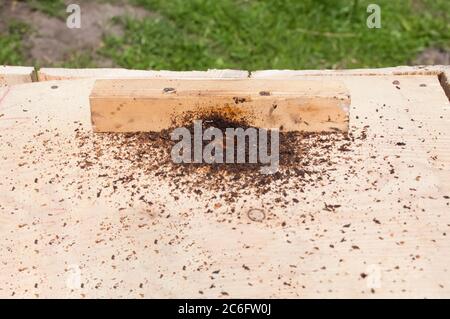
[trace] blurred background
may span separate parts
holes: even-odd
[[[38,67],[122,67],[135,69],[204,70],[211,68],[228,68],[252,70],[265,69],[307,69],[377,67],[424,64],[450,64],[450,0],[217,0],[25,0],[21,1],[0,0],[0,64],[15,65],[34,65]],[[66,8],[71,2],[81,6],[81,29],[69,29],[66,25]],[[376,2],[381,8],[381,29],[368,29],[366,22],[368,16],[367,5]]]

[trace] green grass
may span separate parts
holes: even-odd
[[[252,70],[261,69],[311,69],[334,68],[379,67],[409,64],[425,48],[433,47],[450,50],[450,0],[376,0],[382,9],[382,29],[368,29],[366,25],[367,14],[366,9],[371,0],[172,0],[127,0],[131,3],[149,10],[150,16],[142,21],[125,17],[117,18],[115,22],[123,26],[125,33],[120,36],[106,36],[103,43],[89,51],[76,52],[59,66],[82,67],[94,67],[99,54],[114,61],[119,66],[138,69],[160,69],[183,70],[217,68],[231,68]],[[24,49],[20,41],[29,30],[24,23],[13,22],[7,30],[0,31],[0,64],[25,64],[30,63],[23,55]],[[67,16],[63,0],[25,0],[32,8],[61,19]],[[117,0],[97,0],[118,4]]]
[[[66,11],[66,6],[63,0],[26,0],[31,9],[38,10],[49,15],[49,16],[62,18],[65,17]]]
[[[450,48],[450,0],[377,0],[382,9],[382,29],[368,29],[366,25],[366,7],[373,1],[329,0],[281,0],[222,0],[218,1],[204,0],[133,0],[137,4],[155,13],[155,17],[140,21],[129,19],[120,20],[126,31],[124,37],[107,37],[102,53],[122,66],[130,68],[176,69],[181,70],[216,68],[263,69],[296,69],[378,67],[406,64],[425,48],[433,46]]]
[[[94,58],[94,53],[92,52],[77,52],[70,55],[63,63],[55,64],[54,67],[71,68],[95,68],[96,66]]]
[[[10,21],[8,25],[7,32],[0,33],[0,64],[19,65],[24,64],[25,59],[22,53],[24,49],[22,44],[22,40],[25,34],[26,34],[30,31],[30,27],[26,24],[22,22],[16,21]]]

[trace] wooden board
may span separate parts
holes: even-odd
[[[249,76],[249,72],[245,71],[224,69],[220,70],[213,69],[206,71],[169,71],[139,70],[135,70],[111,68],[74,69],[60,68],[41,68],[38,72],[39,81],[65,80],[84,79],[88,78],[103,79],[143,78],[246,78]]]
[[[322,77],[333,76],[391,76],[414,75],[438,75],[450,71],[450,66],[442,65],[432,65],[428,66],[424,65],[425,66],[404,66],[384,68],[366,69],[351,69],[337,70],[334,69],[330,70],[264,70],[251,72],[251,78],[284,78],[288,77],[292,78],[306,76],[318,76]]]
[[[86,80],[33,83],[0,90],[0,139],[2,146],[0,153],[0,297],[69,297],[73,298],[118,297],[149,298],[161,297],[278,298],[312,297],[367,298],[395,297],[432,298],[450,298],[450,137],[450,105],[436,76],[390,76],[339,76],[351,93],[350,128],[353,135],[360,135],[363,130],[368,138],[354,143],[347,156],[334,159],[333,181],[290,191],[288,197],[300,200],[278,203],[276,191],[261,195],[239,195],[233,204],[224,203],[206,188],[201,195],[176,193],[179,199],[174,201],[168,179],[150,174],[142,174],[125,188],[113,190],[104,174],[113,169],[129,170],[128,164],[111,156],[110,161],[95,163],[91,170],[81,169],[80,147],[96,148],[95,139],[86,139],[83,147],[77,141],[77,130],[91,131],[89,97],[94,81]],[[142,188],[147,201],[130,205],[128,199],[135,186]],[[269,217],[258,223],[248,217],[248,210],[262,209]],[[324,203],[342,205],[333,211],[325,210]],[[181,184],[190,177],[179,176]]]
[[[28,83],[33,81],[34,67],[27,67],[5,66],[0,66],[0,87],[4,86],[8,86],[17,84]]]
[[[182,124],[176,122],[187,117],[194,119],[202,119],[214,114],[236,122],[244,121],[251,126],[266,128],[279,128],[286,131],[305,131],[310,132],[325,131],[348,131],[348,110],[350,103],[350,96],[344,84],[337,81],[270,80],[237,79],[205,80],[155,79],[129,80],[97,80],[90,97],[93,128],[97,132],[135,132],[158,131]]]
[[[254,79],[286,79],[305,78],[306,76],[310,79],[316,77],[322,78],[327,77],[356,76],[401,76],[422,75],[437,76],[445,93],[450,101],[450,66],[442,65],[432,65],[430,66],[407,66],[372,69],[360,69],[338,70],[271,70],[255,71],[251,72],[250,77]]]

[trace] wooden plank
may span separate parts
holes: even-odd
[[[405,66],[371,69],[357,69],[335,70],[263,70],[251,72],[250,77],[256,79],[292,79],[296,78],[300,79],[307,76],[310,80],[311,77],[331,77],[354,76],[400,76],[423,75],[437,76],[445,93],[450,101],[450,66],[446,65],[431,65],[427,66]]]
[[[292,81],[239,79],[235,80],[198,80],[158,79],[156,80],[98,80],[90,96],[93,128],[97,132],[123,132],[160,131],[178,125],[186,117],[202,119],[207,117],[213,113],[229,120],[244,121],[251,126],[270,128],[279,128],[286,131],[348,131],[348,110],[350,103],[350,96],[344,85],[336,81]]]
[[[117,68],[102,68],[80,69],[54,68],[43,68],[38,71],[39,81],[68,80],[91,78],[96,79],[112,79],[135,78],[248,78],[248,72],[239,70],[230,70],[226,69],[222,70],[194,71],[165,71],[143,70],[133,70]]]
[[[34,67],[27,67],[5,66],[0,66],[0,86],[8,86],[17,84],[28,83],[33,81]]]
[[[355,139],[346,155],[331,154],[333,180],[290,189],[279,203],[281,185],[275,185],[273,191],[258,195],[245,188],[237,194],[235,203],[224,202],[217,191],[196,184],[201,193],[177,191],[172,185],[188,183],[192,175],[180,176],[173,180],[150,170],[140,170],[118,155],[124,145],[113,141],[124,137],[118,134],[106,144],[104,134],[91,134],[89,95],[95,81],[84,80],[26,84],[12,88],[0,104],[0,168],[0,297],[10,298],[262,298],[450,298],[450,292],[450,198],[450,105],[436,76],[389,76],[340,76],[352,96],[350,115],[351,134],[358,137],[364,132],[366,139]],[[247,217],[247,211],[255,208],[265,211],[271,217],[257,223]],[[165,165],[149,154],[139,159],[146,164]],[[333,212],[324,210],[324,203],[342,205]],[[138,189],[146,202],[129,200]],[[92,162],[89,170],[80,167],[85,158]],[[115,189],[112,184],[119,179],[124,180]],[[292,177],[289,182],[296,182],[300,177]],[[127,185],[127,176],[135,177]],[[393,81],[400,81],[399,90]],[[0,89],[1,97],[7,89]]]
[[[450,67],[448,67],[445,71],[440,74],[439,73],[439,78],[441,85],[443,88],[449,100],[450,100]]]
[[[450,72],[450,66],[440,65],[436,65],[434,66],[404,66],[384,68],[368,69],[355,69],[333,70],[263,70],[251,72],[251,78],[265,79],[270,78],[270,79],[277,78],[291,78],[307,76],[318,76],[322,77],[327,76],[384,76],[417,75],[439,75],[445,72]]]

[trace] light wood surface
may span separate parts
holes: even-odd
[[[33,81],[33,77],[34,69],[33,67],[27,67],[5,66],[0,66],[0,87],[1,87],[24,83],[28,83]]]
[[[298,203],[276,205],[277,191],[261,195],[238,197],[236,203],[215,208],[212,191],[196,196],[180,193],[176,202],[170,194],[169,182],[160,176],[142,175],[133,182],[140,186],[149,185],[144,196],[154,204],[127,205],[128,189],[111,192],[96,169],[85,171],[79,167],[79,146],[76,142],[75,129],[91,130],[89,98],[95,80],[83,80],[35,83],[0,89],[0,168],[0,297],[128,297],[143,298],[166,297],[214,297],[349,298],[412,297],[417,298],[450,297],[450,105],[436,76],[390,76],[338,76],[348,88],[352,97],[350,128],[355,136],[365,131],[368,138],[356,142],[347,157],[335,157],[334,181],[291,191],[289,195],[301,199]],[[248,209],[263,209],[272,217],[256,223],[247,217]],[[342,205],[333,212],[324,210],[324,202]],[[96,197],[100,188],[111,193],[109,198]],[[78,274],[82,285],[76,285]],[[400,81],[399,90],[393,81]],[[112,162],[101,165],[120,165]],[[220,222],[225,215],[228,222]]]
[[[189,115],[195,119],[200,119],[214,113],[230,120],[245,121],[248,125],[265,128],[279,128],[284,131],[306,131],[311,132],[348,131],[348,110],[350,103],[350,96],[343,83],[336,81],[273,80],[229,79],[214,80],[146,79],[138,80],[129,79],[125,80],[98,80],[95,84],[90,99],[93,128],[97,132],[137,132],[158,131],[185,124],[175,122]]]
[[[319,76],[323,77],[330,76],[391,76],[414,75],[438,75],[450,71],[450,66],[442,65],[432,65],[428,66],[403,66],[383,68],[367,69],[322,70],[263,70],[251,72],[251,78],[269,78],[288,77],[292,78],[306,76]]]
[[[83,79],[87,78],[104,79],[143,78],[247,78],[250,73],[246,71],[225,69],[219,70],[212,69],[207,71],[166,71],[162,70],[158,71],[150,70],[135,70],[112,68],[73,69],[61,68],[41,68],[38,72],[39,81],[66,80]]]

